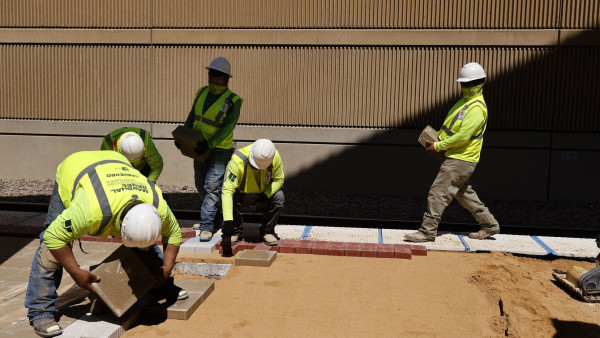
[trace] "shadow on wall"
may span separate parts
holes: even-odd
[[[552,319],[555,328],[557,332],[554,336],[554,338],[581,337],[600,337],[600,326],[591,323],[587,323],[576,321],[564,321],[557,319]]]
[[[569,131],[578,136],[595,135],[600,129],[600,119],[595,117],[599,100],[598,95],[587,95],[599,76],[600,67],[587,68],[595,63],[582,59],[598,54],[599,47],[588,48],[585,44],[598,37],[597,32],[587,31],[561,43],[561,48],[546,48],[527,62],[516,66],[509,72],[490,78],[483,90],[489,110],[488,132],[480,163],[471,181],[475,189],[486,203],[496,200],[503,201],[507,211],[526,214],[530,220],[547,218],[549,209],[562,208],[565,220],[577,213],[579,208],[592,208],[583,212],[587,216],[599,216],[597,192],[600,188],[600,182],[591,170],[600,164],[600,146],[564,149],[552,142],[552,136]],[[399,123],[396,127],[400,129],[413,129],[415,136],[414,146],[389,144],[389,139],[395,131],[386,130],[357,145],[348,144],[345,150],[285,180],[286,191],[307,193],[324,186],[323,191],[353,194],[368,194],[375,187],[391,200],[425,198],[440,165],[415,142],[423,122],[439,128],[448,110],[459,98],[460,89],[457,83],[455,95],[441,104],[432,104],[431,110],[423,110],[413,114],[413,118]],[[565,150],[581,151],[581,161],[561,162],[561,153]],[[508,116],[504,131],[498,129],[496,118],[501,115]],[[535,138],[541,135],[549,136],[546,145],[536,145]],[[510,224],[543,225],[538,223],[525,224],[512,214]],[[591,226],[598,226],[597,218],[575,220],[592,222]],[[488,60],[460,60],[464,63],[478,61],[485,66]],[[327,204],[327,193],[323,193],[319,204]],[[543,83],[531,83],[529,79],[542,79]],[[510,101],[514,100],[523,104],[515,107]],[[423,213],[424,200],[417,208]],[[410,215],[398,213],[395,217],[402,218]],[[334,203],[347,203],[341,198]],[[579,201],[570,204],[558,201]],[[304,145],[309,148],[323,145]],[[502,224],[503,215],[497,214]],[[494,140],[489,139],[490,134],[494,134]],[[334,208],[345,209],[336,204]],[[394,208],[392,203],[385,208]],[[459,68],[453,72],[458,76]]]

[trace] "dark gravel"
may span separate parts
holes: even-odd
[[[372,194],[334,193],[328,192],[304,192],[284,190],[286,199],[285,214],[340,217],[384,219],[397,219],[415,221],[421,220],[426,207],[426,198],[422,198]],[[548,227],[600,229],[600,203],[564,202],[529,201],[484,200],[500,224]],[[10,180],[0,179],[0,201],[47,203],[54,183],[53,180],[38,181],[34,180]],[[200,203],[195,187],[161,186],[165,198],[172,209],[189,210],[200,210]],[[446,222],[476,223],[470,214],[454,200],[444,213],[442,220]]]

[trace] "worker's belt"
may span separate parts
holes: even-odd
[[[440,128],[449,136],[453,136],[455,133],[451,131],[452,128],[458,119],[460,112],[456,113],[452,121],[451,122],[449,127],[443,126]],[[483,125],[480,133],[476,135],[471,137],[470,140],[481,139],[483,139],[483,135],[487,125],[487,119],[488,121],[487,115]],[[465,110],[467,109],[472,105],[476,103],[480,103],[481,104],[487,109],[487,107],[483,101],[479,100],[475,100],[469,104],[467,104],[460,110]]]

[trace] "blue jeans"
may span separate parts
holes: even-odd
[[[28,286],[25,301],[25,307],[28,308],[28,317],[30,321],[45,317],[56,317],[57,310],[55,304],[59,297],[56,291],[59,288],[63,272],[62,266],[48,257],[49,250],[43,241],[43,237],[45,230],[40,235],[40,244],[34,256],[31,267]],[[132,250],[153,273],[163,265],[163,254],[157,244],[147,250],[134,248]],[[44,224],[47,228],[65,209],[58,193],[56,182],[51,197],[47,217]]]
[[[195,185],[200,195],[200,199],[202,202],[200,220],[200,230],[214,232],[215,225],[219,225],[222,221],[222,213],[220,209],[221,190],[227,165],[233,153],[234,149],[229,149],[213,148],[211,152],[210,156],[205,163],[194,161]]]

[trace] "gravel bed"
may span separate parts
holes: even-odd
[[[426,207],[426,197],[407,197],[373,194],[289,191],[284,189],[286,201],[284,214],[383,219],[421,220]],[[600,203],[564,202],[485,200],[486,204],[501,224],[547,227],[564,227],[600,229]],[[0,179],[0,201],[48,203],[54,180],[12,180]],[[200,202],[195,187],[161,186],[165,198],[172,209],[200,210]],[[454,200],[444,213],[443,222],[476,223],[470,214]],[[247,203],[245,209],[249,210]]]

